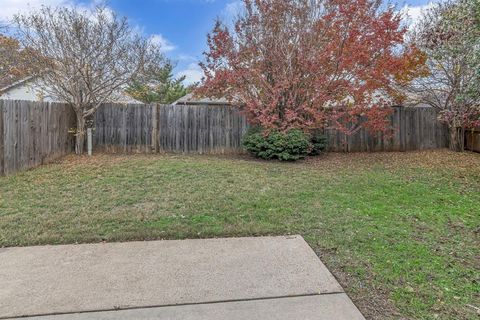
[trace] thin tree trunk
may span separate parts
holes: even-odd
[[[84,150],[85,140],[85,120],[82,114],[77,114],[77,127],[76,134],[75,151],[77,155],[79,155],[83,154]]]
[[[462,126],[461,131],[460,137],[459,138],[460,146],[460,150],[461,152],[465,151],[465,139],[466,131],[464,126]]]
[[[449,145],[451,150],[459,152],[464,151],[463,148],[464,147],[462,141],[462,130],[459,128],[454,128],[450,127],[449,129],[450,135],[450,140]]]

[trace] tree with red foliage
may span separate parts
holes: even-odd
[[[387,131],[389,124],[388,117],[396,92],[396,83],[410,80],[424,61],[415,48],[405,48],[403,39],[406,29],[401,26],[401,16],[391,8],[382,9],[381,1],[374,0],[244,0],[244,12],[236,18],[233,31],[218,20],[208,38],[209,51],[204,53],[205,60],[200,64],[205,74],[202,84],[196,92],[200,95],[215,97],[225,97],[242,106],[252,123],[270,129],[285,131],[294,128],[308,129],[332,126],[348,134],[353,134],[363,126],[372,132]]]

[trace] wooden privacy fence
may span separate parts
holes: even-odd
[[[437,120],[437,113],[434,108],[427,106],[420,106],[418,107],[394,107],[394,112],[390,117],[390,121],[392,128],[394,128],[393,134],[384,135],[386,134],[370,135],[367,130],[362,128],[355,134],[348,136],[336,130],[326,130],[329,151],[359,152],[378,151],[405,151],[431,149],[448,147],[448,127]]]
[[[473,129],[475,130],[468,130],[466,133],[466,149],[472,151],[476,152],[480,152],[480,127],[478,128]]]
[[[73,150],[73,136],[68,133],[69,129],[75,126],[75,115],[71,107],[60,103],[32,102],[26,101],[4,100],[0,100],[0,175],[4,175],[31,168],[65,155],[69,153]]]
[[[142,152],[146,153],[165,152],[190,153],[219,153],[242,152],[241,141],[248,127],[245,116],[232,106],[203,105],[181,105],[105,104],[99,108],[94,117],[94,149],[114,153]],[[68,133],[69,129],[75,126],[75,116],[72,108],[65,104],[21,101],[0,100],[0,175],[7,174],[33,167],[72,152],[74,144],[73,135]],[[438,122],[435,110],[429,107],[419,107],[413,108],[395,107],[395,111],[390,118],[391,124],[396,130],[392,136],[373,136],[363,129],[351,136],[347,136],[335,130],[325,130],[327,137],[330,151],[399,151],[441,148],[448,146],[448,131],[445,125]]]
[[[214,153],[237,152],[241,151],[241,140],[248,127],[245,116],[236,108],[229,106],[205,105],[142,105],[134,104],[128,105],[108,104],[101,107],[95,115],[95,121],[94,146],[98,149],[109,152],[169,152],[192,153]],[[414,108],[394,107],[394,112],[390,117],[391,124],[394,129],[394,135],[371,135],[363,128],[354,135],[348,136],[336,130],[326,130],[329,151],[359,152],[364,151],[403,151],[442,148],[448,146],[448,131],[445,125],[437,121],[436,111],[430,107],[418,107]]]
[[[94,148],[110,152],[167,152],[190,153],[220,153],[239,152],[241,148],[241,140],[248,127],[246,119],[237,109],[227,106],[201,105],[144,105],[132,104],[128,105],[106,104],[96,112],[94,121],[95,125],[94,140]]]

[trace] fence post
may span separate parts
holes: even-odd
[[[5,147],[4,128],[4,111],[3,102],[4,101],[0,100],[0,176],[6,175],[5,174]]]
[[[405,107],[402,106],[399,110],[399,124],[400,136],[399,134],[400,140],[400,151],[406,151],[406,122]]]
[[[87,148],[88,156],[92,156],[92,128],[87,128]]]
[[[157,104],[152,104],[152,137],[151,135],[152,143],[152,149],[154,153],[158,153],[159,146],[158,137],[158,128],[159,118],[158,120],[159,114],[159,105]]]

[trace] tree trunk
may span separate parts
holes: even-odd
[[[450,138],[449,145],[450,149],[454,151],[463,152],[464,150],[464,132],[462,129],[458,128],[454,128],[450,127],[449,130],[450,134]]]
[[[84,150],[85,140],[85,120],[82,113],[78,114],[77,112],[77,125],[76,132],[75,151],[77,155],[79,155],[83,154]]]

